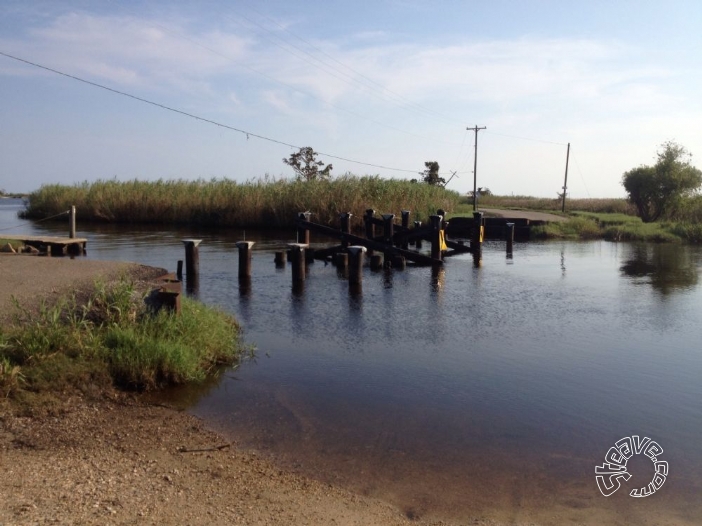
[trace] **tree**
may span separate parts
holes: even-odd
[[[331,177],[332,163],[325,166],[323,162],[316,159],[317,154],[312,147],[302,147],[298,152],[294,153],[288,158],[283,160],[284,163],[292,167],[295,172],[297,180],[303,180],[307,181],[314,180],[329,180]]]
[[[446,183],[445,179],[439,176],[439,163],[434,161],[425,162],[425,170],[421,174],[425,183],[432,185],[444,186]]]
[[[702,184],[702,172],[690,164],[691,155],[683,146],[671,141],[662,144],[657,154],[657,163],[653,166],[647,166],[643,165],[624,173],[622,177],[622,184],[627,192],[629,201],[636,206],[639,217],[645,222],[652,222],[674,209],[679,200],[694,193]]]

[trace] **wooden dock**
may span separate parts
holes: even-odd
[[[48,236],[14,235],[4,234],[0,236],[3,239],[20,241],[27,245],[35,248],[41,252],[53,256],[76,255],[81,255],[86,253],[87,238],[75,238]]]

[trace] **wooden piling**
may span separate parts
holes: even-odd
[[[310,241],[310,233],[308,229],[302,226],[297,229],[297,243],[300,244],[309,245]],[[309,221],[312,212],[299,212],[297,218],[305,221]]]
[[[422,240],[423,239],[420,238],[416,239],[414,244],[417,249],[421,249],[422,247]],[[414,228],[416,229],[421,228],[423,222],[419,221],[414,221]]]
[[[370,256],[370,266],[371,270],[379,270],[383,268],[383,259],[382,255],[378,254],[374,254]]]
[[[199,273],[199,250],[198,245],[203,241],[200,239],[183,239],[182,241],[185,247],[185,265],[186,277],[189,278],[193,276],[197,276]]]
[[[287,255],[286,251],[276,251],[274,260],[276,267],[280,268],[285,266],[287,262]]]
[[[69,239],[76,239],[76,209],[75,205],[72,205],[69,214]]]
[[[292,278],[293,284],[305,281],[306,275],[306,271],[305,252],[306,244],[300,243],[293,243],[288,245],[290,248],[290,258],[292,266]]]
[[[340,214],[340,220],[341,230],[342,234],[350,234],[351,230],[350,226],[352,214],[349,212]],[[346,236],[342,235],[341,240],[342,248],[346,249],[349,245],[349,242]]]
[[[473,254],[474,266],[479,267],[481,266],[482,256],[482,245],[484,233],[484,229],[483,212],[473,212],[474,221],[473,234],[471,241],[471,249]]]
[[[383,222],[383,233],[384,243],[391,246],[393,245],[394,229],[394,222],[395,214],[382,214]]]
[[[401,225],[405,231],[409,228],[409,221],[411,210],[401,210]],[[404,249],[408,249],[410,243],[406,240],[403,240],[401,247]]]
[[[364,255],[367,251],[366,247],[357,245],[348,246],[349,266],[349,284],[361,284],[363,277],[363,271]]]
[[[375,210],[371,209],[366,209],[364,217],[365,229],[366,239],[374,239],[375,235],[375,226],[373,221],[374,217]]]
[[[438,215],[431,215],[430,218],[432,228],[431,239],[431,256],[433,259],[440,260],[442,259],[441,248],[441,228],[442,216]]]
[[[346,252],[337,252],[334,257],[334,261],[335,265],[339,268],[345,268],[349,266],[349,254]]]
[[[515,227],[514,223],[509,222],[505,224],[506,251],[509,257],[512,254],[513,250],[514,237]]]
[[[392,259],[392,268],[399,270],[404,270],[406,267],[406,260],[403,256],[399,255],[395,255]]]
[[[183,277],[183,260],[178,260],[177,263],[177,270],[176,275],[178,280],[182,281]]]
[[[251,292],[251,287],[252,281],[250,276],[241,276],[241,274],[238,278],[239,288],[239,293],[240,297],[248,297]]]
[[[239,261],[238,278],[251,278],[252,247],[255,243],[251,241],[240,241],[235,243],[239,251]]]

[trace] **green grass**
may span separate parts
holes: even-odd
[[[611,241],[679,242],[685,241],[692,242],[699,242],[702,238],[702,225],[689,225],[667,222],[643,223],[640,218],[617,213],[613,214],[584,212],[574,212],[571,218],[564,222],[555,222],[532,228],[531,234],[534,239],[596,239],[601,238]]]
[[[78,221],[180,224],[220,227],[252,227],[285,228],[293,226],[297,213],[308,210],[312,212],[312,221],[337,226],[340,213],[351,212],[358,223],[366,209],[373,208],[379,213],[399,213],[403,209],[411,210],[413,219],[425,221],[440,208],[450,211],[458,206],[459,194],[439,187],[402,180],[389,180],[371,176],[361,177],[346,175],[327,181],[308,181],[276,180],[270,177],[242,183],[224,179],[207,181],[160,180],[152,182],[106,180],[70,186],[57,184],[45,185],[30,195],[28,208],[23,216],[29,218],[44,218],[58,214],[76,205]]]
[[[164,309],[155,314],[145,303],[143,295],[136,292],[130,283],[122,281],[113,285],[98,285],[90,296],[79,301],[76,297],[67,298],[50,307],[42,305],[36,313],[18,307],[13,323],[0,331],[0,394],[25,398],[52,392],[74,389],[89,391],[107,383],[126,389],[149,390],[169,385],[202,380],[220,365],[232,364],[246,352],[240,341],[238,324],[230,315],[183,296],[181,315],[176,315]]]

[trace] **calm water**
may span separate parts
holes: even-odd
[[[227,373],[220,382],[172,392],[168,396],[245,446],[268,453],[284,466],[393,502],[412,516],[462,519],[490,518],[511,523],[565,524],[702,524],[702,454],[698,443],[702,432],[702,288],[698,282],[702,250],[690,246],[560,242],[516,244],[513,260],[506,259],[502,242],[486,243],[482,268],[474,268],[471,256],[451,258],[440,272],[421,267],[393,273],[365,271],[362,297],[352,296],[334,267],[318,262],[311,265],[303,293],[293,294],[289,269],[276,270],[272,252],[292,239],[292,234],[262,235],[239,231],[209,232],[96,227],[78,224],[79,234],[88,238],[88,258],[129,260],[173,269],[184,254],[180,238],[201,237],[201,276],[192,292],[205,302],[219,305],[235,314],[244,326],[246,339],[257,346],[257,359]],[[671,471],[661,491],[644,499],[631,498],[628,491],[647,485],[654,473],[651,461],[630,460],[632,479],[611,497],[604,498],[596,487],[594,470],[617,440],[632,435],[650,436],[662,446]],[[251,292],[239,290],[235,241],[256,239]],[[22,224],[8,233],[65,231],[64,225],[43,226],[17,221],[12,203],[1,203],[0,227]]]

